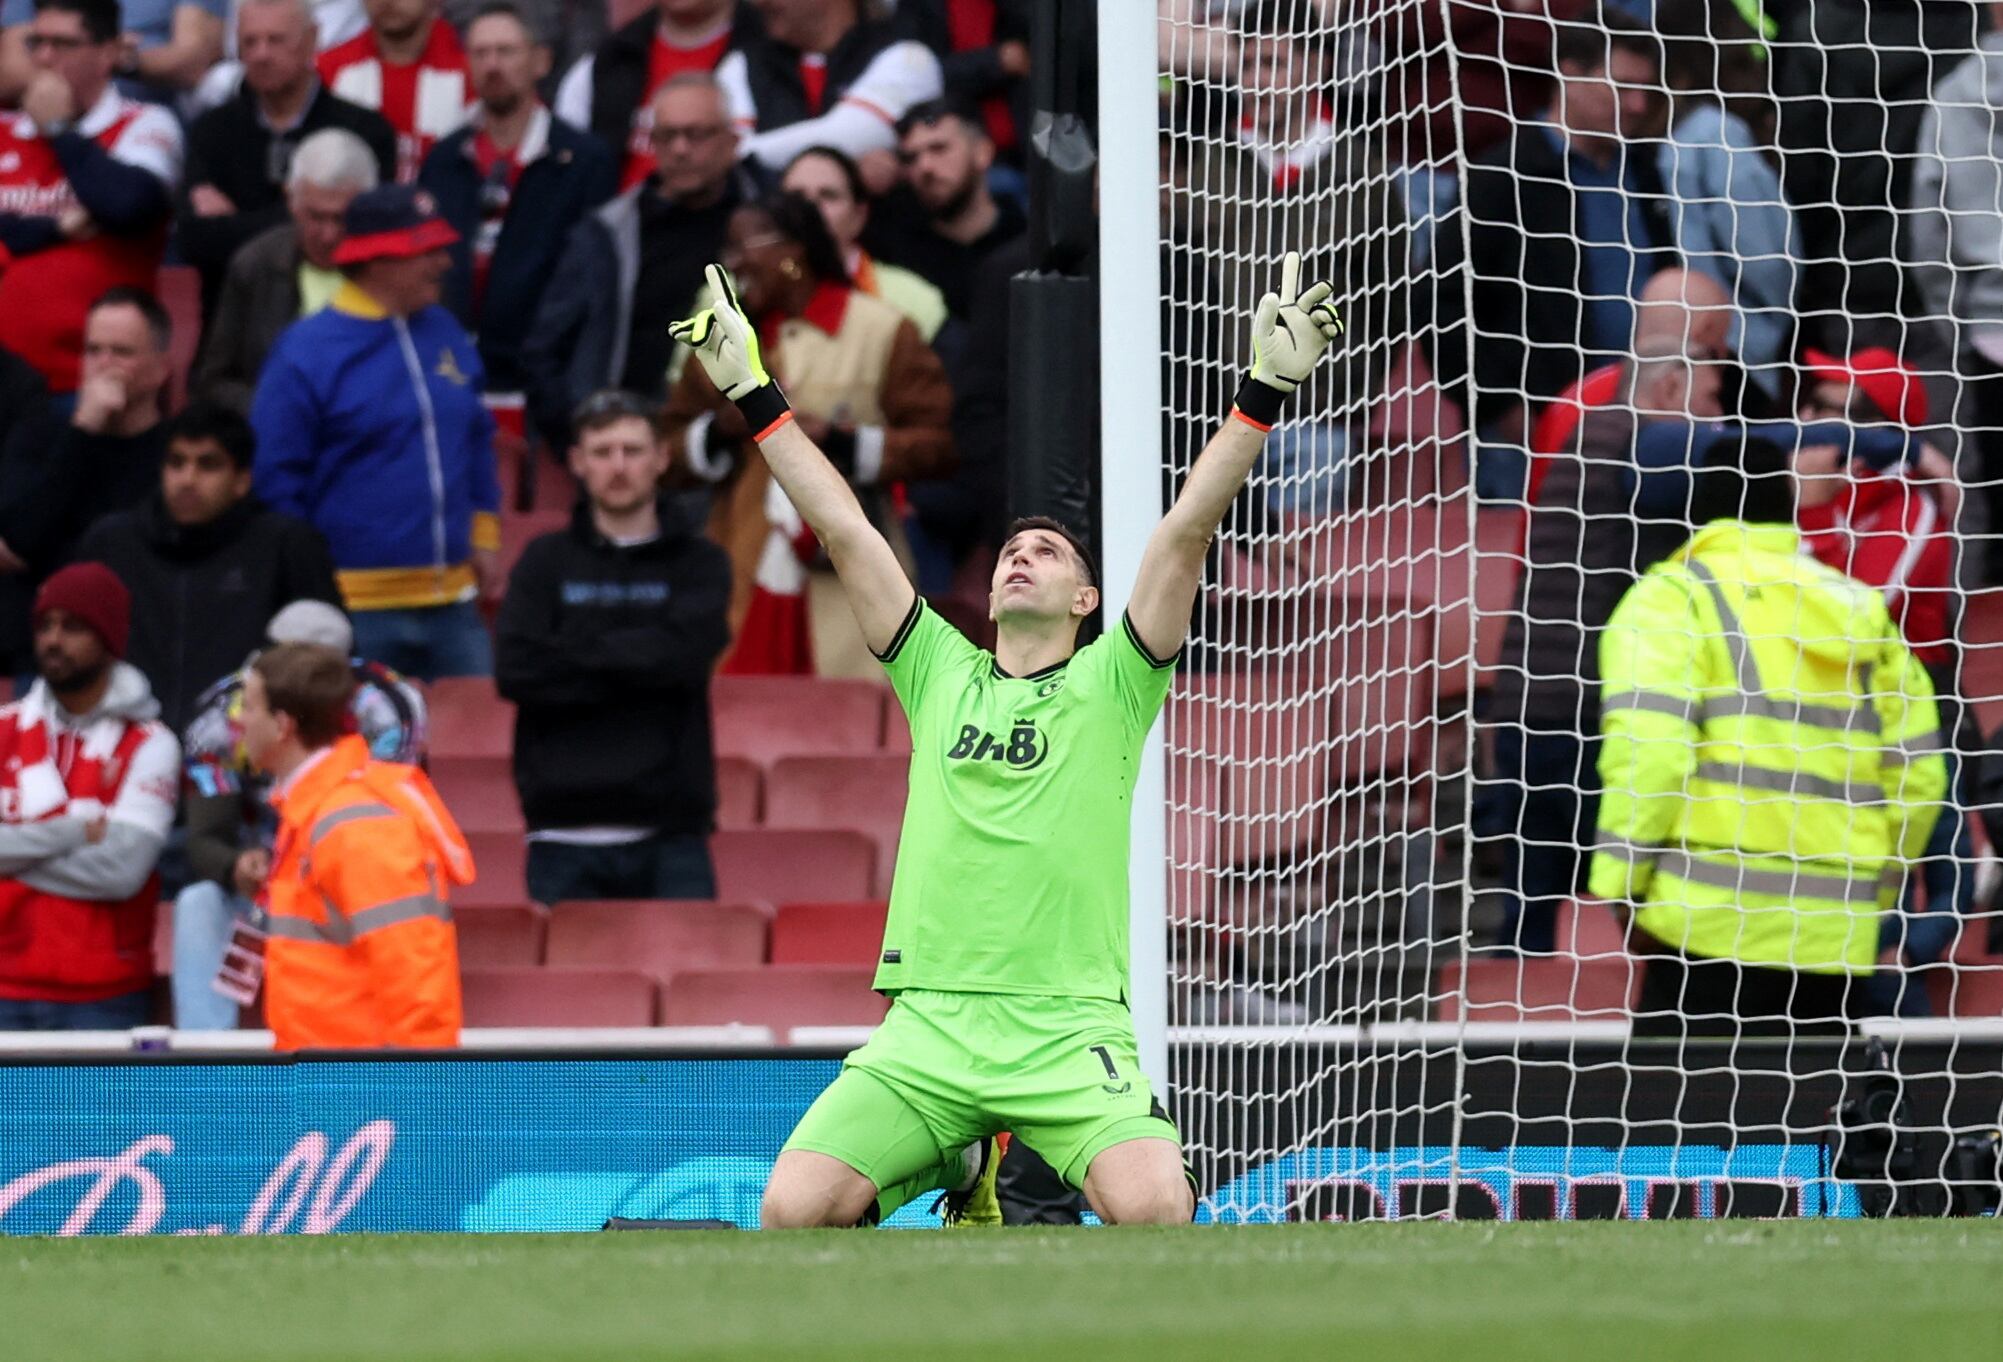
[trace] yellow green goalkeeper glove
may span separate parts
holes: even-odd
[[[1284,399],[1304,382],[1343,326],[1330,300],[1334,289],[1324,281],[1301,289],[1302,257],[1292,250],[1285,255],[1279,292],[1268,292],[1259,301],[1253,324],[1253,365],[1237,396],[1236,411],[1253,425],[1268,429],[1278,419]]]
[[[671,337],[690,348],[715,386],[739,406],[756,438],[761,438],[791,414],[790,405],[764,365],[756,328],[746,316],[727,271],[713,263],[704,270],[713,305],[670,327]]]

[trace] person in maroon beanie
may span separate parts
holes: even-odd
[[[159,888],[156,867],[173,819],[179,776],[179,742],[156,718],[158,707],[144,674],[121,660],[129,633],[130,595],[121,581],[102,563],[81,563],[58,570],[41,585],[33,605],[33,640],[37,678],[25,698],[0,708],[0,1030],[123,1030],[146,1023],[153,974],[152,941]]]

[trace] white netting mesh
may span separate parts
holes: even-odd
[[[1991,955],[1977,753],[2003,686],[2003,602],[1989,545],[2003,432],[2003,183],[1990,124],[2003,105],[2003,38],[1971,4],[1541,3],[1163,0],[1161,15],[1165,449],[1178,482],[1236,389],[1251,311],[1290,247],[1333,283],[1347,328],[1336,357],[1299,395],[1217,544],[1187,667],[1167,717],[1173,1073],[1217,1216],[1825,1214],[1872,1207],[1872,1183],[1950,1184],[1990,1154],[1954,1135],[1998,1119],[2003,954]],[[1866,1094],[1867,1034],[1884,1033],[1911,1137],[1824,1151],[1833,1105]],[[1799,519],[1800,551],[1785,531],[1691,537],[1725,497],[1749,520]],[[1654,594],[1634,590],[1650,567],[1687,559]],[[1590,888],[1634,905],[1636,931]],[[1938,1189],[1901,1208],[1943,1209]]]

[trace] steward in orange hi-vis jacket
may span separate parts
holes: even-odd
[[[464,838],[425,775],[415,767],[372,759],[361,737],[343,734],[352,681],[350,662],[332,649],[288,643],[258,656],[245,683],[242,718],[247,755],[279,780],[270,798],[281,820],[264,897],[268,911],[266,1015],[279,1049],[394,1046],[445,1047],[457,1045],[462,1014],[456,938],[447,899],[448,886],[470,884],[475,868]]]

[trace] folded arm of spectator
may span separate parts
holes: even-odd
[[[25,256],[57,244],[63,239],[57,219],[45,216],[5,213],[0,215],[0,247],[13,256]]]
[[[92,139],[72,130],[56,134],[50,142],[81,204],[99,229],[111,235],[125,236],[138,235],[157,227],[173,211],[168,185],[150,169],[118,159]]]
[[[181,775],[179,742],[162,728],[135,749],[117,796],[106,811],[102,838],[42,861],[18,876],[23,882],[43,892],[84,899],[122,901],[136,894],[154,872],[173,820]]]
[[[64,815],[31,823],[0,824],[0,875],[16,876],[54,857],[77,850],[86,844],[88,821],[80,817]]]
[[[1770,440],[1786,451],[1826,444],[1847,451],[1850,458],[1880,472],[1909,463],[1930,478],[1939,473],[1927,456],[1929,448],[1919,436],[1900,429],[1878,426],[1856,426],[1840,421],[1727,423],[1660,420],[1643,423],[1636,437],[1634,468],[1629,472],[1637,513],[1653,517],[1673,517],[1688,514],[1690,489],[1689,473],[1717,440],[1744,437]]]
[[[939,60],[921,42],[905,41],[892,44],[876,56],[826,114],[755,133],[756,117],[742,55],[733,53],[717,70],[733,118],[742,133],[739,155],[754,159],[777,175],[801,153],[816,146],[832,146],[859,160],[873,152],[895,151],[897,119],[916,104],[939,97],[944,88]]]

